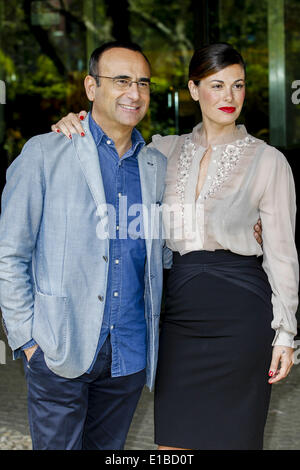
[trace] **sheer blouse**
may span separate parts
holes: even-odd
[[[162,209],[166,244],[173,251],[177,251],[182,255],[191,251],[225,249],[241,255],[263,255],[263,265],[272,289],[273,319],[271,327],[276,331],[273,344],[293,347],[297,329],[296,312],[298,304],[298,291],[299,273],[298,258],[295,243],[295,226],[296,204],[294,181],[290,166],[282,153],[260,140],[249,135],[243,125],[236,126],[234,132],[211,143],[211,154],[204,183],[197,199],[196,194],[200,162],[208,148],[201,122],[193,129],[192,133],[179,136],[154,136],[150,145],[155,147],[168,158],[165,195]],[[253,236],[253,226],[261,217],[263,234],[263,250]]]

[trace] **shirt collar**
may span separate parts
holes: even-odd
[[[113,140],[108,137],[104,132],[100,126],[96,123],[91,114],[90,112],[89,114],[89,124],[92,136],[93,136],[95,143],[97,147],[103,142],[105,142],[105,144],[107,140],[110,140],[113,144]],[[133,128],[132,135],[132,145],[131,150],[134,154],[139,146],[141,147],[145,145],[145,142],[140,132],[135,128]]]

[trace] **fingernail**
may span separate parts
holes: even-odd
[[[58,133],[60,133],[60,130],[58,129],[55,131]]]
[[[69,138],[72,139],[72,135],[70,133]]]
[[[82,137],[86,135],[85,134],[84,132],[81,132],[81,135]]]
[[[84,116],[80,116],[80,120],[84,120]]]
[[[272,377],[274,375],[273,371],[270,371],[268,375],[270,376],[268,377]]]

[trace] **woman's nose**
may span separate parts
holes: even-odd
[[[231,87],[227,89],[225,89],[225,97],[224,97],[226,101],[232,101],[233,97],[233,93]]]

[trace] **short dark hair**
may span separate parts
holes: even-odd
[[[240,53],[227,43],[214,43],[202,47],[196,50],[195,51],[191,59],[189,66],[189,79],[194,81],[197,86],[200,80],[221,70],[230,65],[238,64],[242,66],[246,75],[246,65]]]
[[[89,75],[93,76],[95,77],[98,73],[98,67],[99,61],[103,53],[108,50],[115,48],[123,48],[138,52],[144,57],[148,64],[151,69],[150,62],[138,44],[132,42],[120,41],[111,41],[105,43],[99,47],[94,50],[91,55],[89,62]],[[96,80],[97,84],[98,86],[98,80]]]

